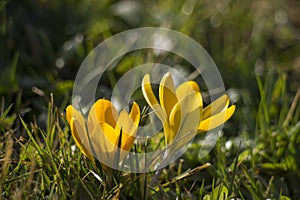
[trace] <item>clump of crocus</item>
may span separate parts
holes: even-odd
[[[185,138],[187,142],[197,133],[204,132],[215,128],[221,125],[231,117],[235,110],[235,105],[229,106],[229,99],[227,95],[223,95],[204,108],[203,107],[203,102],[198,84],[194,81],[188,81],[183,83],[176,88],[175,88],[173,79],[170,73],[166,73],[161,80],[159,87],[159,103],[155,96],[151,86],[150,77],[148,74],[144,76],[142,83],[142,91],[145,98],[150,107],[161,121],[163,125],[166,145],[170,145],[175,138],[177,139],[181,137]]]
[[[140,110],[138,104],[134,102],[129,114],[126,110],[122,110],[119,115],[113,104],[108,100],[104,99],[100,99],[90,109],[87,120],[86,121],[82,114],[71,105],[67,106],[66,113],[67,120],[70,125],[72,135],[77,145],[84,155],[94,162],[94,158],[98,159],[102,164],[107,165],[119,164],[129,152],[134,142],[140,118]]]

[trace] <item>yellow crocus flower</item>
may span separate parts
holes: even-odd
[[[231,117],[235,110],[235,104],[229,107],[229,99],[227,95],[223,95],[203,109],[203,103],[199,88],[197,83],[193,81],[189,81],[182,83],[179,87],[175,88],[173,79],[170,73],[166,73],[161,80],[159,88],[159,103],[155,96],[151,86],[149,74],[145,75],[142,82],[142,92],[148,104],[162,122],[163,124],[166,144],[169,145],[175,138],[190,136],[185,140],[187,141],[192,138],[195,134],[207,131],[215,128],[221,125]],[[189,132],[192,134],[187,134]]]
[[[118,163],[127,155],[134,142],[140,118],[140,110],[138,104],[134,102],[129,115],[126,110],[122,110],[119,115],[113,104],[108,100],[104,99],[100,99],[90,109],[87,120],[85,120],[82,114],[71,105],[68,106],[66,110],[66,117],[71,129],[71,132],[76,144],[85,156],[94,162],[94,157],[104,164],[116,162],[117,151],[120,151]]]

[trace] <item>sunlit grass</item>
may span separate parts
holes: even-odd
[[[30,198],[91,198],[146,198],[155,199],[180,197],[181,198],[215,199],[219,197],[247,199],[251,198],[255,199],[278,198],[283,195],[292,196],[298,196],[297,186],[300,181],[299,172],[299,139],[300,135],[299,114],[299,90],[291,104],[285,90],[286,85],[284,73],[279,73],[278,77],[274,79],[272,75],[264,82],[258,79],[262,100],[259,105],[257,116],[257,128],[256,132],[243,133],[236,137],[232,137],[228,140],[226,135],[221,135],[213,151],[203,159],[198,159],[194,154],[199,147],[198,138],[185,153],[182,158],[164,169],[158,173],[136,174],[124,173],[112,170],[108,173],[104,173],[99,165],[85,158],[76,147],[65,119],[64,111],[55,107],[53,95],[48,105],[47,127],[43,128],[39,127],[35,121],[24,121],[22,116],[10,112],[12,106],[2,109],[0,118],[1,138],[1,197],[17,199]],[[277,107],[274,112],[265,111],[275,105],[277,98],[283,98],[281,107]],[[20,123],[20,126],[16,128],[12,125]],[[270,84],[270,80],[276,82],[276,84]],[[208,161],[212,164],[204,164]]]

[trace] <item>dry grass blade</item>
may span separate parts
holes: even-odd
[[[175,182],[180,180],[184,178],[186,178],[197,173],[202,170],[211,166],[211,164],[209,163],[204,163],[206,164],[197,167],[191,170],[189,169],[181,174],[175,177],[170,181],[161,185],[162,187],[166,187],[170,185],[171,184],[175,183]],[[157,187],[154,188],[154,191],[158,191],[159,189],[158,185]]]

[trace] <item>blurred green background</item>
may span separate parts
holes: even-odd
[[[16,116],[21,115],[26,123],[36,118],[40,127],[46,127],[48,107],[51,92],[54,96],[54,103],[62,113],[70,102],[73,84],[78,70],[83,60],[94,47],[107,38],[120,32],[139,27],[163,27],[182,32],[200,43],[208,52],[218,67],[231,100],[237,104],[237,109],[232,119],[224,127],[225,137],[221,139],[221,146],[225,144],[228,138],[244,137],[245,145],[250,149],[255,146],[257,157],[253,156],[253,163],[246,163],[250,170],[266,169],[262,173],[267,180],[275,174],[280,176],[274,179],[274,194],[278,188],[283,188],[284,193],[300,199],[300,192],[295,189],[300,184],[299,161],[299,139],[292,140],[291,133],[283,125],[290,106],[299,86],[300,80],[300,0],[255,0],[251,1],[225,0],[183,0],[179,1],[167,0],[162,1],[130,0],[119,1],[101,0],[0,0],[0,99],[1,111],[13,104],[9,114],[13,118],[6,121],[13,130],[20,130],[20,122]],[[132,54],[123,60],[119,69],[113,72],[115,78],[144,61],[145,54]],[[219,177],[230,176],[230,172],[216,174],[218,166],[225,165],[218,158],[214,160],[214,153],[221,152],[218,145],[208,161],[217,164],[211,171]],[[294,132],[299,136],[299,120],[300,110],[298,105],[290,124],[296,124]],[[226,163],[232,168],[238,145],[237,143],[226,155],[229,161]],[[188,167],[199,165],[199,160],[195,161],[192,154],[187,154],[186,158]],[[294,158],[293,167],[287,167],[290,154]],[[104,90],[110,91],[111,83],[107,82]],[[284,182],[279,178],[287,172]],[[286,150],[289,144],[293,144],[292,150]],[[255,162],[262,162],[262,166],[256,167]],[[2,130],[7,130],[0,119]],[[255,145],[251,146],[256,133]],[[180,61],[181,66],[185,67],[184,61]],[[241,170],[241,178],[246,172]],[[253,180],[257,178],[253,171]],[[286,135],[279,135],[284,130]],[[280,152],[273,153],[280,147]],[[273,174],[268,174],[271,169]],[[208,179],[207,175],[201,175]]]
[[[2,0],[0,4],[1,19],[0,40],[0,64],[1,68],[0,83],[0,95],[4,97],[6,104],[16,101],[18,96],[22,102],[22,108],[17,108],[17,113],[32,112],[38,115],[46,110],[47,100],[51,92],[53,92],[57,103],[61,109],[67,105],[75,76],[81,63],[88,53],[99,43],[110,36],[129,29],[146,26],[163,27],[173,29],[188,35],[201,44],[209,53],[219,68],[226,86],[234,95],[238,104],[249,108],[243,120],[247,121],[247,128],[253,129],[254,125],[255,109],[250,109],[257,107],[260,99],[255,76],[266,77],[267,72],[276,73],[278,69],[287,73],[288,87],[288,92],[295,93],[299,84],[300,66],[300,2],[295,0],[277,1],[237,1],[233,0],[215,1],[207,0],[167,1],[109,1],[87,0],[79,1],[75,0],[59,1],[36,0],[8,1]],[[240,117],[236,117],[237,124],[242,114],[238,114]]]

